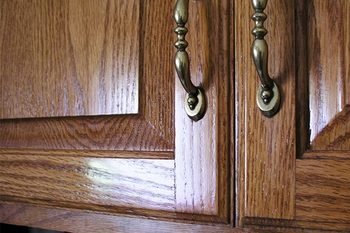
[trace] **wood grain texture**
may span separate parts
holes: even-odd
[[[173,0],[150,0],[141,2],[140,7],[141,19],[140,64],[140,109],[138,115],[100,116],[30,119],[13,119],[0,121],[0,168],[3,175],[4,184],[0,192],[1,201],[23,202],[35,204],[93,210],[108,213],[119,213],[169,219],[182,219],[194,221],[228,223],[231,216],[230,207],[231,183],[229,137],[229,95],[234,92],[230,90],[229,25],[229,17],[230,1],[191,1],[190,32],[188,39],[190,43],[192,76],[195,83],[202,82],[208,98],[209,105],[205,119],[201,122],[195,123],[189,120],[183,109],[184,91],[178,82],[174,93],[175,73],[173,62],[175,35],[173,31],[174,23],[172,16]],[[175,155],[175,160],[139,160],[143,158],[160,159],[174,159]],[[33,187],[24,182],[36,181]],[[97,164],[90,161],[95,161],[103,167],[92,167]],[[123,174],[118,173],[119,167],[123,168]],[[7,171],[9,164],[15,167]],[[174,151],[175,131],[177,137]],[[91,179],[97,179],[96,184]],[[143,163],[149,164],[142,167]],[[89,178],[92,172],[93,178]]]
[[[248,217],[243,220],[245,226],[253,229],[258,230],[262,228],[267,230],[267,229],[271,230],[269,232],[310,232],[320,233],[318,232],[327,233],[344,232],[348,232],[350,228],[349,222],[342,222],[320,221],[314,221],[292,220],[287,220],[264,218],[250,218]]]
[[[130,115],[83,117],[48,118],[5,120],[0,121],[0,147],[5,148],[57,149],[75,149],[104,150],[155,151],[168,151],[174,149],[174,79],[168,77],[173,77],[174,72],[173,65],[173,37],[172,0],[147,0],[136,4],[136,1],[132,1],[140,10],[140,18],[139,25],[141,32],[139,40],[139,51],[135,56],[139,57],[139,82],[140,106],[138,115]],[[113,6],[116,8],[126,6],[133,3],[123,0],[119,1],[113,0],[108,3],[121,6]],[[126,65],[122,62],[118,63],[117,57],[112,57],[119,66]],[[57,2],[54,3],[63,6],[64,1]],[[42,1],[44,5],[50,1]],[[6,0],[0,3],[5,5]],[[128,9],[133,12],[136,9]]]
[[[253,38],[250,32],[253,27],[253,22],[250,18],[253,12],[250,1],[235,1],[236,34],[235,71],[236,111],[236,156],[238,173],[236,178],[238,193],[238,214],[237,223],[241,226],[243,217],[260,217],[286,219],[293,219],[295,211],[295,159],[296,155],[295,114],[295,79],[294,24],[294,1],[281,1],[275,0],[269,2],[265,11],[268,16],[266,27],[269,32],[266,37],[269,48],[269,72],[280,87],[282,98],[281,108],[278,114],[271,118],[267,118],[263,116],[256,105],[256,90],[259,84],[257,74],[251,56],[251,45]]]
[[[134,208],[141,208],[157,210],[173,210],[175,201],[174,172],[174,162],[171,160],[143,160],[100,158],[66,157],[44,156],[18,156],[1,154],[0,159],[0,200],[10,200],[13,198],[22,198],[29,202],[43,201],[51,205],[76,206],[80,205],[88,209],[93,209],[97,206],[109,207],[110,212],[116,211],[117,207],[121,209]]]
[[[138,151],[171,151],[174,145],[166,138],[162,137],[161,133],[155,127],[142,117],[136,116],[122,115],[124,116],[102,116],[78,118],[56,118],[34,119],[28,119],[6,120],[0,121],[0,146],[3,148],[8,148],[39,149],[56,150],[60,149],[65,150],[121,150]]]
[[[177,211],[210,215],[218,215],[222,222],[227,222],[230,215],[229,211],[230,203],[229,197],[231,188],[229,179],[230,175],[230,154],[228,142],[230,133],[229,124],[229,93],[233,90],[229,90],[230,67],[229,52],[229,19],[230,1],[212,0],[210,1],[190,1],[189,20],[188,24],[189,32],[188,38],[191,64],[191,79],[197,85],[201,84],[205,90],[208,106],[204,118],[197,122],[190,121],[184,110],[185,92],[181,84],[177,79],[175,87],[176,92],[175,99],[175,120],[176,134],[175,141],[176,201]]]
[[[109,233],[126,232],[134,232],[147,233],[151,232],[158,233],[171,232],[192,233],[210,233],[214,232],[227,233],[233,233],[254,232],[247,229],[233,229],[232,227],[225,225],[205,225],[159,221],[146,219],[134,218],[119,216],[105,215],[97,213],[76,211],[72,210],[47,208],[29,205],[17,204],[0,204],[0,222],[12,224],[24,224],[28,226],[54,230],[78,233],[100,232],[103,228],[103,232]]]
[[[237,156],[237,170],[238,204],[237,209],[238,215],[236,223],[240,226],[259,227],[270,227],[271,231],[290,228],[295,229],[303,228],[308,232],[310,228],[318,232],[322,230],[349,232],[350,194],[350,171],[348,126],[349,122],[348,92],[349,60],[349,2],[340,0],[328,1],[314,0],[316,1],[294,1],[294,5],[290,2],[289,12],[296,12],[295,18],[289,18],[281,5],[272,12],[279,15],[284,20],[278,20],[279,25],[269,30],[268,36],[274,41],[279,41],[270,35],[276,30],[280,30],[286,20],[296,29],[294,34],[292,29],[284,35],[295,40],[295,57],[287,56],[296,61],[296,67],[290,66],[297,75],[295,84],[283,82],[282,87],[285,96],[280,115],[287,107],[288,113],[279,121],[291,126],[289,134],[293,137],[275,136],[279,129],[270,133],[277,141],[272,150],[271,159],[277,159],[273,155],[282,148],[288,149],[282,156],[290,155],[296,162],[292,167],[285,167],[285,163],[275,168],[292,178],[293,186],[286,179],[280,183],[282,189],[296,187],[290,193],[295,207],[289,206],[290,202],[281,203],[276,211],[283,212],[287,206],[290,211],[287,218],[274,215],[274,209],[269,209],[271,202],[271,186],[262,186],[259,182],[267,182],[261,177],[266,166],[274,179],[280,182],[279,177],[272,166],[277,163],[265,158],[261,162],[263,166],[250,158],[251,154],[239,155],[258,147],[259,156],[264,153],[258,146],[265,142],[265,138],[261,139],[253,135],[261,136],[261,127],[247,120],[252,118],[257,119],[249,110],[254,101],[241,103],[240,98],[249,100],[249,90],[253,88],[241,80],[236,81],[237,101],[238,105],[236,109],[238,126],[235,131],[238,138],[236,151]],[[238,77],[252,73],[249,69],[240,69],[247,61],[239,58],[244,48],[236,50],[236,58],[243,61],[236,69]],[[249,195],[258,193],[266,195],[267,199],[252,208]],[[246,181],[246,176],[253,176],[258,182],[250,186]],[[283,60],[286,52],[281,52],[275,56],[271,54],[270,59],[276,59]],[[236,47],[240,47],[240,37],[245,38],[244,31],[238,31],[236,35],[238,43]],[[296,98],[297,102],[287,103],[288,94]],[[252,125],[256,126],[248,134],[245,130]],[[284,40],[278,44],[287,43],[289,38],[279,36]],[[236,17],[246,20],[236,9]],[[271,22],[271,15],[267,8],[268,21]],[[295,85],[297,91],[287,90]],[[286,196],[282,191],[279,198]],[[274,45],[268,42],[271,50]],[[262,207],[265,212],[258,212]],[[247,166],[254,167],[247,170]],[[293,144],[296,139],[297,145]],[[264,214],[269,215],[262,218]]]
[[[328,159],[349,159],[350,155],[350,151],[335,151],[337,150],[331,151],[327,150],[321,151],[316,151],[308,150],[302,155],[302,159],[321,159],[319,160]]]
[[[3,23],[1,50],[0,65],[0,71],[2,100],[0,107],[0,119],[15,118],[94,115],[137,113],[139,96],[138,88],[139,71],[140,1],[136,0],[101,1],[97,0],[79,0],[69,1],[65,0],[55,1],[39,0],[31,1],[2,1],[0,6]]]
[[[312,142],[311,149],[315,151],[323,150],[334,151],[334,150],[339,151],[344,151],[345,154],[349,150],[350,146],[350,106],[345,106],[343,110],[336,114],[334,118],[323,128]]]
[[[248,227],[243,229],[237,228],[233,228],[227,225],[205,225],[182,223],[159,221],[147,219],[142,219],[119,216],[105,215],[94,212],[79,212],[75,210],[48,208],[33,205],[4,203],[0,205],[0,222],[12,224],[24,224],[28,226],[62,231],[77,232],[99,232],[102,228],[104,232],[155,232],[157,233],[172,232],[214,233],[212,232],[229,233],[255,232],[268,233],[272,232],[295,233],[305,232],[312,233],[319,233],[320,230],[315,231],[311,230],[307,222],[299,222],[296,224],[291,221],[283,221],[267,219],[246,219],[245,222]],[[337,225],[337,230],[344,230],[341,225]],[[323,226],[329,226],[329,223],[319,223]],[[326,233],[335,231],[321,231]]]
[[[175,110],[174,101],[174,91],[175,87],[174,70],[174,34],[173,30],[174,28],[173,11],[174,1],[170,0],[143,0],[141,3],[143,7],[141,21],[142,27],[141,50],[143,51],[142,56],[142,65],[140,68],[142,72],[142,76],[140,80],[140,113],[153,128],[158,131],[160,137],[165,139],[172,144],[172,150],[174,147],[174,114]]]
[[[349,121],[344,120],[344,116],[348,115],[348,106],[350,103],[350,95],[348,90],[350,83],[350,26],[350,2],[346,0],[337,0],[331,1],[313,0],[306,3],[307,15],[307,19],[305,27],[307,28],[307,38],[308,67],[310,119],[310,133],[311,149],[316,150],[332,149],[343,150],[349,149],[350,141],[343,138],[348,138]],[[344,128],[341,130],[337,129]]]
[[[299,219],[313,221],[329,221],[327,222],[337,221],[345,223],[348,223],[350,218],[350,176],[349,172],[350,164],[350,160],[346,159],[340,159],[336,160],[332,159],[304,159],[297,161],[296,180],[296,219]],[[348,229],[350,232],[350,227]]]
[[[301,129],[297,132],[299,140],[297,144],[300,148],[297,161],[296,172],[296,219],[295,224],[309,228],[339,230],[346,232],[350,231],[349,218],[350,208],[349,204],[350,192],[350,179],[348,172],[350,168],[349,158],[349,97],[348,93],[349,79],[349,42],[350,5],[348,1],[337,0],[331,1],[321,1],[316,0],[297,3],[297,30],[302,37],[297,39],[297,51],[298,55],[297,66],[299,78],[297,91],[298,99],[298,111]]]
[[[160,151],[155,152],[151,151],[147,152],[147,151],[142,152],[136,151],[122,151],[100,150],[101,151],[96,150],[92,151],[86,150],[40,150],[18,149],[0,149],[0,156],[5,155],[21,157],[28,156],[42,156],[65,157],[73,157],[96,158],[123,158],[146,159],[170,159],[174,158],[174,152],[164,152]]]

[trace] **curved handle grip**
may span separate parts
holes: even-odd
[[[268,47],[267,43],[264,38],[268,31],[264,28],[263,24],[267,17],[267,15],[263,12],[267,4],[267,0],[251,0],[255,12],[252,17],[255,22],[255,26],[252,32],[252,34],[256,37],[252,45],[252,55],[257,71],[259,77],[262,85],[258,88],[256,100],[259,108],[265,116],[272,117],[278,112],[280,103],[280,96],[279,89],[277,85],[270,77],[268,73]]]
[[[185,109],[188,116],[195,121],[200,120],[204,116],[206,108],[206,102],[204,92],[202,88],[194,86],[190,78],[190,73],[189,58],[188,54],[186,50],[188,43],[185,39],[188,30],[185,26],[188,20],[188,14],[189,0],[177,0],[174,12],[174,18],[177,25],[174,31],[177,35],[177,40],[175,44],[177,51],[175,57],[175,66],[177,74],[184,88],[187,93],[185,105]]]

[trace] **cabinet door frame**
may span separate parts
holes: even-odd
[[[269,32],[266,38],[269,45],[269,71],[282,89],[282,104],[279,113],[271,119],[262,117],[255,103],[255,90],[258,85],[256,72],[251,58],[243,55],[249,54],[252,37],[248,29],[253,27],[253,23],[249,18],[253,12],[250,1],[242,3],[236,0],[236,13],[238,25],[245,25],[236,31],[236,45],[241,48],[236,51],[236,97],[237,101],[236,112],[236,189],[238,190],[236,202],[236,225],[241,226],[259,227],[300,228],[349,231],[350,227],[348,220],[350,193],[349,187],[350,177],[346,170],[350,169],[349,153],[346,147],[347,139],[343,149],[327,146],[327,140],[331,140],[340,136],[344,139],[348,138],[345,132],[347,128],[347,107],[332,120],[326,128],[332,128],[327,132],[320,132],[324,144],[310,140],[310,122],[315,120],[309,116],[320,106],[310,106],[312,82],[323,82],[326,78],[331,86],[333,77],[321,77],[335,71],[338,67],[343,68],[337,60],[330,64],[336,67],[332,70],[324,64],[327,59],[320,58],[322,52],[339,56],[341,60],[348,59],[345,50],[338,49],[347,37],[348,31],[342,32],[342,25],[347,23],[348,15],[343,13],[350,5],[344,1],[334,1],[332,7],[327,7],[328,1],[286,1],[270,0],[265,11],[268,17],[265,25]],[[324,94],[321,105],[332,104],[332,93]],[[331,35],[342,33],[344,37],[333,41]],[[328,31],[327,23],[333,23],[332,33]],[[339,77],[347,80],[346,72]],[[321,36],[321,41],[317,41],[317,36]],[[326,86],[320,92],[327,90]],[[333,18],[330,22],[324,22]]]
[[[166,220],[227,224],[232,221],[233,191],[233,142],[232,138],[233,94],[233,57],[233,4],[228,0],[190,1],[189,33],[187,37],[191,62],[191,75],[194,83],[203,85],[208,101],[206,116],[200,122],[194,122],[189,119],[184,110],[184,99],[185,93],[176,75],[173,63],[175,35],[173,31],[175,24],[172,18],[174,0],[140,0],[141,34],[145,37],[140,43],[142,54],[140,61],[140,104],[139,113],[134,115],[57,118],[53,119],[21,119],[1,121],[0,126],[1,135],[0,168],[5,184],[0,192],[0,203],[16,203],[14,209],[29,205],[28,214],[42,215],[41,207],[54,210],[61,208],[72,210],[99,212],[115,215],[125,215]],[[37,180],[39,193],[24,184],[30,180]],[[7,215],[0,220],[9,223],[26,224],[24,218],[18,222],[9,220]],[[91,137],[91,143],[79,146],[79,142],[87,135]],[[102,140],[110,133],[111,142],[101,145],[98,140]],[[50,190],[57,188],[56,195],[45,193],[45,189]],[[55,125],[65,125],[63,134],[57,134],[60,130]],[[100,196],[93,182],[99,182],[101,190]],[[120,168],[124,171],[132,171],[133,176],[123,173],[118,173]],[[45,135],[49,140],[46,147],[37,142],[44,142]],[[11,133],[16,134],[16,140],[9,140]],[[100,130],[99,125],[107,123],[106,129]],[[165,16],[167,20],[159,21],[159,15]],[[57,147],[53,150],[49,146],[57,142]],[[119,192],[121,197],[109,195]],[[114,185],[108,194],[108,185]],[[115,183],[103,182],[107,178]],[[17,190],[10,188],[14,185],[19,186]],[[39,130],[41,126],[45,126],[44,132]],[[158,55],[163,52],[165,59]],[[25,175],[29,172],[32,177]],[[77,141],[75,136],[81,137]]]

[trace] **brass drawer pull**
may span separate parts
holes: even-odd
[[[185,39],[188,30],[185,26],[188,20],[188,14],[189,0],[177,0],[174,13],[174,18],[177,25],[174,31],[177,35],[177,40],[175,44],[177,51],[175,57],[175,66],[177,74],[181,82],[183,87],[187,93],[186,98],[185,105],[185,109],[187,114],[192,120],[197,121],[201,119],[204,116],[206,108],[206,98],[204,94],[204,90],[200,87],[194,86],[190,78],[190,71],[189,58],[188,54],[186,50],[188,43]]]
[[[267,17],[267,15],[263,12],[267,4],[267,0],[251,0],[255,12],[252,17],[255,22],[255,26],[252,32],[252,34],[256,37],[252,45],[252,55],[261,83],[260,87],[258,88],[256,100],[258,106],[264,115],[268,117],[272,117],[278,112],[280,103],[280,94],[279,89],[277,85],[270,77],[268,73],[268,47],[267,43],[264,38],[268,31],[265,29],[263,24]]]

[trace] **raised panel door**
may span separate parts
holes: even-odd
[[[282,90],[282,99],[281,108],[277,115],[271,118],[266,118],[262,116],[255,104],[255,90],[258,84],[254,65],[250,57],[242,54],[249,54],[249,27],[253,28],[252,21],[249,25],[249,16],[253,13],[250,0],[243,4],[237,3],[236,11],[240,16],[239,24],[247,25],[236,33],[238,46],[242,48],[236,52],[238,59],[236,69],[236,96],[238,104],[236,124],[238,187],[237,223],[242,226],[267,226],[349,231],[350,209],[350,172],[348,117],[349,57],[349,40],[350,6],[349,1],[343,0],[325,1],[321,0],[309,1],[270,1],[265,11],[268,17],[265,26],[269,32],[266,38],[270,47],[269,70]]]
[[[191,79],[197,85],[201,83],[206,94],[208,104],[206,114],[202,120],[195,122],[188,118],[184,109],[185,92],[175,73],[174,61],[175,25],[173,18],[174,0],[153,0],[137,1],[111,0],[107,1],[79,0],[54,1],[36,0],[32,1],[1,1],[1,28],[10,33],[0,33],[1,55],[1,88],[8,97],[1,99],[2,108],[0,126],[0,199],[2,203],[21,203],[57,208],[97,211],[110,214],[124,214],[159,218],[228,223],[230,219],[231,193],[230,125],[229,117],[233,110],[229,103],[231,97],[230,64],[231,43],[228,39],[230,34],[231,6],[230,0],[190,1],[189,32],[187,36],[191,67]],[[29,209],[36,216],[41,216],[38,208]],[[43,78],[49,80],[52,84],[42,82]],[[5,222],[12,222],[5,217]]]

